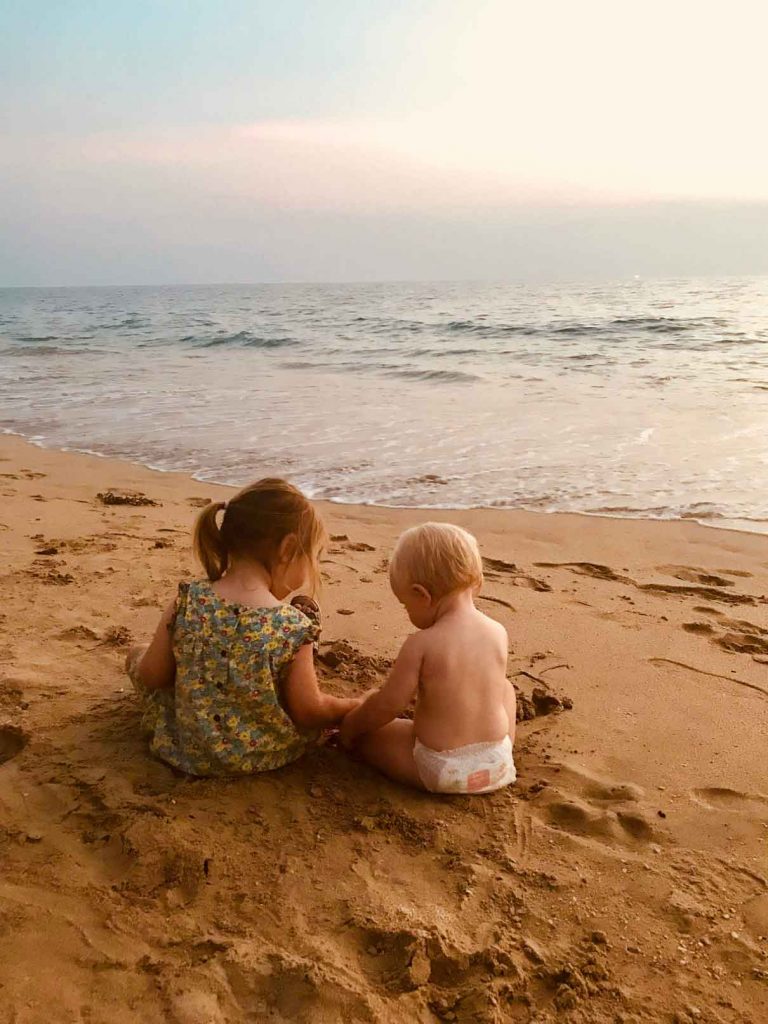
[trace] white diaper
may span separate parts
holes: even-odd
[[[501,741],[477,743],[442,751],[435,751],[425,746],[417,739],[414,746],[414,757],[419,775],[424,785],[429,791],[439,793],[481,794],[497,790],[515,782],[516,774],[511,740],[507,734]]]

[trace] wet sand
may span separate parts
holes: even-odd
[[[436,514],[474,530],[488,562],[481,607],[508,627],[512,649],[509,671],[529,717],[519,725],[517,786],[483,798],[437,798],[400,789],[328,745],[281,772],[232,781],[188,780],[150,757],[138,728],[137,709],[121,669],[127,643],[147,636],[179,580],[196,574],[188,537],[198,504],[227,490],[119,462],[37,449],[14,437],[0,438],[0,534],[4,546],[0,646],[0,1022],[206,1023],[255,1021],[399,1021],[759,1022],[768,1006],[768,538],[695,525],[484,510]],[[332,540],[324,561],[322,678],[333,693],[357,693],[380,678],[410,627],[388,588],[385,559],[399,530],[426,517],[417,511],[324,505]],[[109,491],[139,493],[157,504],[112,505],[96,497]]]

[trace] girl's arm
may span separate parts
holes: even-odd
[[[377,690],[372,691],[358,707],[347,715],[340,730],[341,740],[344,746],[350,747],[358,737],[382,727],[391,721],[410,704],[418,688],[422,659],[421,645],[417,634],[405,640],[386,682]]]
[[[312,644],[303,645],[294,657],[281,692],[286,711],[298,729],[308,730],[335,725],[360,703],[359,698],[337,698],[322,692],[319,687],[314,666]]]
[[[171,641],[172,624],[176,613],[176,599],[174,599],[164,611],[151,642],[141,659],[136,670],[141,684],[148,689],[170,688],[175,684],[176,664]]]

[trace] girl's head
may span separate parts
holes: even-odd
[[[270,573],[272,591],[279,600],[308,581],[315,591],[319,582],[319,555],[326,538],[325,529],[311,502],[294,486],[281,479],[266,478],[245,487],[227,502],[212,502],[198,515],[194,535],[195,551],[211,582],[220,579],[234,560],[258,562]],[[219,526],[217,515],[222,509],[223,513]]]
[[[477,542],[473,535],[453,524],[428,522],[405,531],[398,540],[390,561],[390,581],[394,593],[405,607],[413,624],[420,628],[432,623],[437,604],[445,597],[462,590],[479,590],[483,582],[482,561]]]

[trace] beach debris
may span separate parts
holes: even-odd
[[[522,944],[522,949],[525,954],[532,962],[540,964],[545,962],[545,958],[544,953],[537,943],[528,937]]]
[[[348,550],[360,552],[372,552],[376,550],[375,547],[365,542],[352,542],[347,544]]]
[[[48,556],[55,555],[59,553],[58,547],[52,545],[48,545],[35,550],[35,554],[39,555]]]
[[[333,542],[337,542],[348,541],[348,534],[332,534],[329,539]]]
[[[510,602],[498,597],[489,595],[482,594],[478,596],[480,600],[500,605],[509,609],[514,612],[517,610],[514,607]]]
[[[514,674],[524,676],[541,685],[542,687],[547,688],[547,684],[540,677],[529,672],[525,670],[519,670]],[[534,655],[531,660],[536,660],[536,656]]]
[[[76,641],[91,641],[98,640],[98,635],[93,629],[81,624],[79,624],[62,631],[59,635],[61,639]]]
[[[529,698],[529,696],[516,689],[517,704],[516,717],[517,722],[531,720],[537,717],[553,714],[558,714],[573,708],[573,700],[568,696],[559,697],[542,687],[535,686]]]
[[[112,626],[107,629],[101,642],[98,646],[107,645],[117,647],[121,647],[126,646],[133,641],[133,636],[130,630],[124,626]]]
[[[34,566],[30,569],[26,571],[28,575],[44,584],[59,586],[63,586],[71,584],[75,582],[75,578],[72,574],[59,572],[52,568]]]
[[[107,506],[156,506],[160,503],[140,492],[120,491],[108,490],[106,491],[97,493],[96,497],[98,501]]]
[[[337,608],[337,614],[348,616],[354,614],[354,610],[345,608]]]

